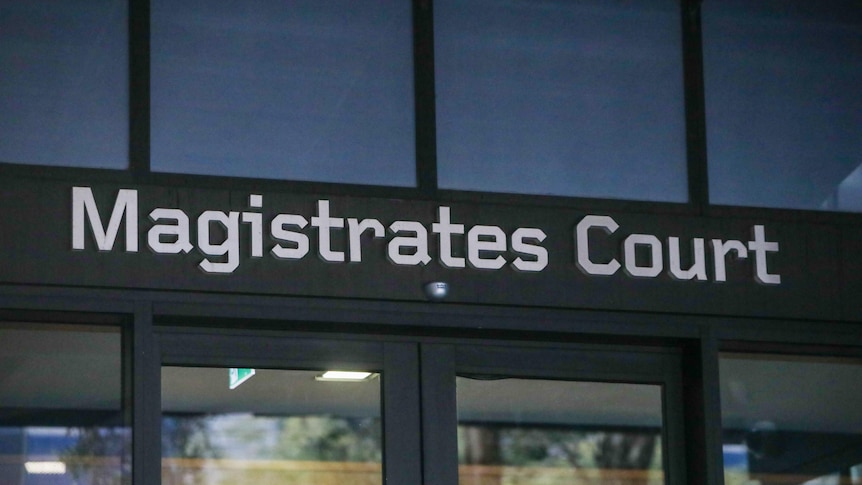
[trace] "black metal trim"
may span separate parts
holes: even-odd
[[[414,342],[384,342],[384,371],[382,375],[381,392],[382,402],[384,461],[384,482],[395,484],[422,484],[422,458],[419,362],[419,346]]]
[[[710,328],[704,328],[700,339],[691,342],[684,347],[683,367],[684,399],[683,411],[685,426],[685,463],[689,480],[695,485],[723,485],[723,463],[721,434],[722,430],[718,373],[718,362],[717,339]]]
[[[161,436],[158,431],[161,427],[161,387],[158,345],[154,336],[152,306],[149,302],[143,301],[136,304],[133,324],[131,365],[134,378],[132,385],[133,391],[132,413],[133,419],[132,475],[134,483],[159,483],[161,466]]]
[[[433,10],[431,0],[413,0],[414,77],[416,160],[417,187],[420,193],[426,196],[433,196],[437,189],[436,132],[434,45]]]
[[[452,485],[458,483],[457,418],[457,405],[454,381],[455,372],[454,357],[454,347],[450,345],[428,344],[420,348],[421,370],[420,384],[421,388],[423,475],[422,485]]]
[[[121,314],[134,312],[137,301],[151,302],[157,324],[221,327],[244,327],[280,331],[293,329],[317,329],[324,332],[362,332],[414,335],[419,331],[445,336],[459,336],[476,339],[513,339],[539,342],[549,340],[572,342],[576,335],[579,341],[596,342],[612,337],[635,343],[647,340],[683,340],[697,338],[701,327],[713,327],[719,340],[788,343],[855,347],[852,342],[861,342],[862,326],[857,322],[830,320],[769,319],[752,317],[657,313],[471,304],[441,304],[437,303],[312,297],[217,294],[181,291],[159,291],[26,285],[0,285],[0,318],[14,319],[16,315],[41,314],[45,312],[78,312],[103,314],[110,313]]]
[[[682,0],[682,37],[684,88],[686,131],[687,161],[689,196],[689,203],[702,211],[709,205],[709,190],[707,156],[706,124],[702,43],[700,0]]]
[[[150,169],[150,9],[149,0],[129,0],[128,6],[129,10],[128,26],[129,44],[129,161],[131,174],[138,176],[149,173]]]

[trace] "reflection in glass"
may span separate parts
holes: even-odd
[[[410,1],[298,0],[287,2],[263,0],[156,0],[152,1],[151,164],[154,171],[295,180],[403,186],[415,186],[415,152],[411,5]]]
[[[78,0],[71,2],[48,0],[28,0],[0,2],[0,132],[0,163],[12,163],[123,169],[128,167],[128,67],[127,0]]]
[[[442,0],[434,2],[438,186],[449,189],[680,202],[688,201],[679,2],[675,0],[626,1],[618,0],[546,0],[542,1]]]
[[[723,354],[720,363],[721,400],[724,441],[724,470],[726,485],[743,485],[756,481],[762,485],[807,483],[814,485],[859,483],[853,477],[862,465],[862,382],[862,361],[857,361],[745,354]]]
[[[119,330],[105,327],[0,324],[0,449],[0,483],[20,485],[118,485],[131,483],[131,432],[124,420],[121,401],[121,340]]]
[[[533,485],[583,483],[663,484],[661,386],[650,385],[602,383],[504,378],[489,380],[457,377],[459,472],[459,483],[463,485]]]
[[[703,33],[710,201],[717,204],[862,212],[862,92],[859,87],[862,76],[862,4],[856,0],[719,0],[703,2]]]
[[[254,376],[233,390],[229,389],[227,368],[207,368],[163,367],[162,372],[162,485],[250,483],[261,485],[289,483],[316,485],[341,483],[377,485],[382,483],[382,447],[379,380],[359,382],[321,382],[314,379],[321,372],[307,371],[257,369]]]

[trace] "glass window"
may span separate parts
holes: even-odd
[[[724,468],[726,485],[740,485],[752,483],[773,484],[818,484],[843,483],[856,483],[849,480],[862,466],[862,393],[862,361],[837,360],[799,357],[744,354],[722,354],[720,361],[721,404],[724,439]]]
[[[151,105],[151,164],[153,171],[414,187],[416,183],[412,47],[412,17],[410,1],[296,0],[291,2],[211,0],[152,0]]]
[[[813,2],[806,0],[717,0],[703,3],[703,26],[708,156],[711,202],[720,204],[802,209],[862,211],[862,94],[862,4],[856,0],[833,0]]]
[[[657,385],[629,384],[484,377],[480,378],[457,377],[459,483],[473,485],[492,483],[509,483],[523,485],[570,483],[616,483],[665,484],[662,451],[662,387]]]
[[[128,65],[127,2],[122,0],[87,0],[68,2],[50,0],[0,1],[0,150],[0,162],[13,163],[122,169],[128,167]]]
[[[373,485],[382,483],[382,451],[380,385],[374,374],[364,381],[350,382],[339,379],[330,382],[318,380],[322,372],[311,371],[255,369],[249,379],[231,389],[231,369],[217,368],[162,367],[162,485],[238,483],[272,484],[279,483],[298,483],[313,485],[344,483]]]
[[[682,202],[688,201],[679,1],[673,0],[632,1],[616,0],[546,0],[441,0],[434,3],[438,173],[440,188],[518,193]]]
[[[73,483],[81,485],[123,484],[131,481],[131,431],[124,419],[121,397],[122,391],[121,339],[119,329],[83,326],[33,325],[0,324],[0,483],[27,485],[64,485]]]

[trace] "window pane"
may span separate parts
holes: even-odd
[[[651,385],[598,383],[505,378],[486,380],[458,377],[457,382],[459,469],[459,484],[509,483],[523,485],[569,483],[597,483],[664,484],[662,458],[662,409],[661,386]]]
[[[862,211],[862,94],[862,4],[856,0],[833,0],[813,2],[808,0],[721,0],[703,3],[703,23],[709,169],[711,202],[720,204],[820,210]]]
[[[122,0],[85,0],[79,1],[29,0],[0,2],[0,152],[0,162],[84,167],[123,168],[128,167],[128,65],[127,2]]]
[[[382,484],[382,447],[379,379],[356,382],[321,382],[314,378],[323,372],[284,370],[256,370],[251,378],[234,389],[229,389],[229,368],[204,368],[164,367],[162,373],[162,485],[241,483],[267,484],[292,483],[315,485],[341,483]]]
[[[28,485],[94,485],[131,483],[131,432],[124,420],[121,398],[121,340],[119,330],[101,327],[0,324],[0,449],[0,483]]]
[[[724,468],[727,485],[740,485],[759,481],[763,484],[839,483],[830,477],[847,477],[862,464],[862,393],[862,362],[795,357],[740,354],[723,354],[720,363],[722,419],[724,430]]]
[[[411,1],[298,0],[280,3],[267,0],[156,0],[152,1],[151,162],[153,171],[402,186],[415,186],[415,155]]]
[[[435,3],[435,51],[439,185],[443,188],[518,193],[684,202],[688,199],[686,167],[679,5],[675,0],[638,1],[606,0],[550,1],[442,0]]]

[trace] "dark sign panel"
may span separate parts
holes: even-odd
[[[847,253],[854,236],[837,228],[772,221],[629,213],[499,205],[320,196],[226,190],[12,180],[3,184],[0,226],[5,230],[0,247],[6,261],[0,273],[2,282],[278,295],[325,296],[409,301],[429,299],[428,283],[446,283],[444,292],[436,285],[435,301],[450,302],[703,314],[832,319],[856,319],[859,313],[840,289],[860,287],[852,268],[861,266],[856,255]]]

